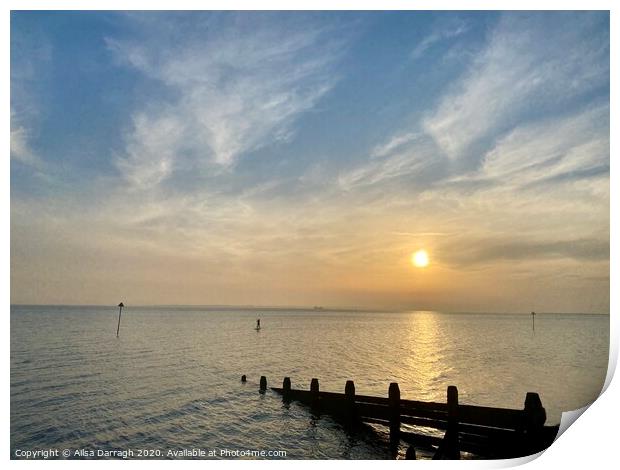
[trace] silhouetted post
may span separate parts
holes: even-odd
[[[446,457],[450,459],[460,459],[459,441],[458,434],[458,390],[456,386],[448,386],[447,391],[448,419],[448,428],[446,433],[447,447],[445,451]]]
[[[353,420],[356,414],[355,411],[355,386],[353,380],[347,380],[345,387],[346,412],[348,420]]]
[[[265,376],[261,376],[260,379],[259,389],[264,392],[267,388],[267,380]]]
[[[345,385],[345,395],[348,401],[350,401],[354,402],[355,400],[355,386],[353,381],[348,379]]]
[[[117,328],[117,335],[116,333],[117,339],[119,336],[119,332],[121,319],[121,315],[122,309],[124,306],[123,302],[120,302],[118,306],[119,308],[119,314]]]
[[[244,383],[247,381],[246,375],[245,374],[241,376],[241,382]]]
[[[413,445],[410,445],[407,449],[405,456],[405,460],[416,460],[417,458],[415,448]]]
[[[536,315],[534,311],[531,312],[532,320],[532,330],[535,331],[535,315]]]
[[[283,397],[285,398],[289,398],[291,390],[291,381],[289,377],[285,377],[283,381],[283,387],[282,385],[283,393]]]
[[[393,449],[397,449],[400,439],[400,391],[398,383],[394,382],[389,385],[388,395],[389,417],[390,440],[390,444]]]
[[[319,382],[317,378],[313,378],[312,377],[310,386],[311,398],[313,404],[314,404],[318,403],[319,395]]]
[[[543,446],[542,442],[542,433],[546,419],[546,412],[538,394],[533,392],[527,392],[524,405],[525,427],[525,443],[527,454],[532,454],[541,451]]]

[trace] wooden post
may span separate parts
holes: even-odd
[[[261,376],[260,379],[260,383],[259,388],[260,386],[260,391],[266,391],[267,387],[267,380],[265,376]]]
[[[397,450],[400,440],[400,391],[398,383],[394,382],[389,384],[388,396],[389,416],[390,444],[393,450]]]
[[[448,386],[447,391],[448,419],[448,428],[446,434],[447,443],[446,453],[446,457],[450,459],[460,459],[459,441],[458,432],[459,434],[458,425],[458,390],[456,386]]]
[[[353,381],[348,379],[345,385],[345,395],[348,401],[355,401],[355,386]]]
[[[354,420],[356,416],[355,397],[355,386],[353,380],[347,380],[345,385],[345,389],[346,411],[345,409],[346,416],[350,421]]]
[[[283,393],[283,398],[287,399],[290,395],[291,389],[291,381],[289,377],[285,377],[283,380],[283,387],[282,385]]]
[[[447,391],[447,407],[448,411],[447,416],[447,428],[443,439],[433,457],[433,460],[460,459],[460,455],[458,433],[458,390],[456,386],[448,386]]]
[[[124,306],[123,302],[120,302],[118,306],[119,308],[119,314],[117,327],[117,331],[116,335],[118,339],[119,336],[119,333],[121,318],[122,309]]]
[[[245,374],[241,376],[241,382],[245,383],[247,380],[246,376]]]
[[[528,392],[524,403],[525,435],[525,450],[529,456],[544,449],[544,443],[542,437],[542,433],[546,419],[546,412],[537,393]]]
[[[312,397],[312,401],[316,403],[318,401],[319,395],[319,382],[317,378],[312,378],[311,380],[310,389]]]

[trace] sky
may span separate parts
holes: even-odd
[[[11,12],[11,302],[31,304],[163,304],[315,306],[501,312],[609,313],[609,112],[609,13],[603,12],[25,12]],[[411,255],[422,248],[428,253],[429,266],[414,267]]]

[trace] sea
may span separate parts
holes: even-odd
[[[600,393],[607,373],[609,342],[609,315],[538,313],[534,318],[529,314],[350,311],[319,309],[204,307],[135,307],[127,304],[122,312],[120,333],[117,339],[118,307],[91,306],[12,306],[10,321],[10,436],[11,458],[31,457],[117,459],[126,458],[285,459],[391,459],[386,432],[380,427],[351,431],[326,415],[317,415],[300,403],[284,403],[276,392],[259,393],[259,377],[266,376],[269,386],[281,386],[284,377],[290,377],[294,388],[309,389],[311,378],[318,378],[321,391],[343,392],[346,380],[353,380],[358,394],[386,396],[390,382],[398,382],[403,399],[445,401],[448,385],[457,385],[460,403],[522,409],[527,391],[539,393],[547,414],[547,424],[559,424],[562,412],[577,409],[594,401]],[[260,319],[262,328],[255,331],[256,319]]]

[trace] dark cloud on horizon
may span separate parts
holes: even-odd
[[[592,238],[585,238],[570,240],[549,240],[545,241],[521,240],[515,237],[510,239],[501,239],[497,238],[461,241],[463,240],[454,240],[441,246],[441,250],[450,253],[450,259],[445,262],[463,267],[474,265],[493,263],[500,261],[538,261],[548,259],[569,259],[582,262],[594,262],[609,261],[610,245],[608,240]]]

